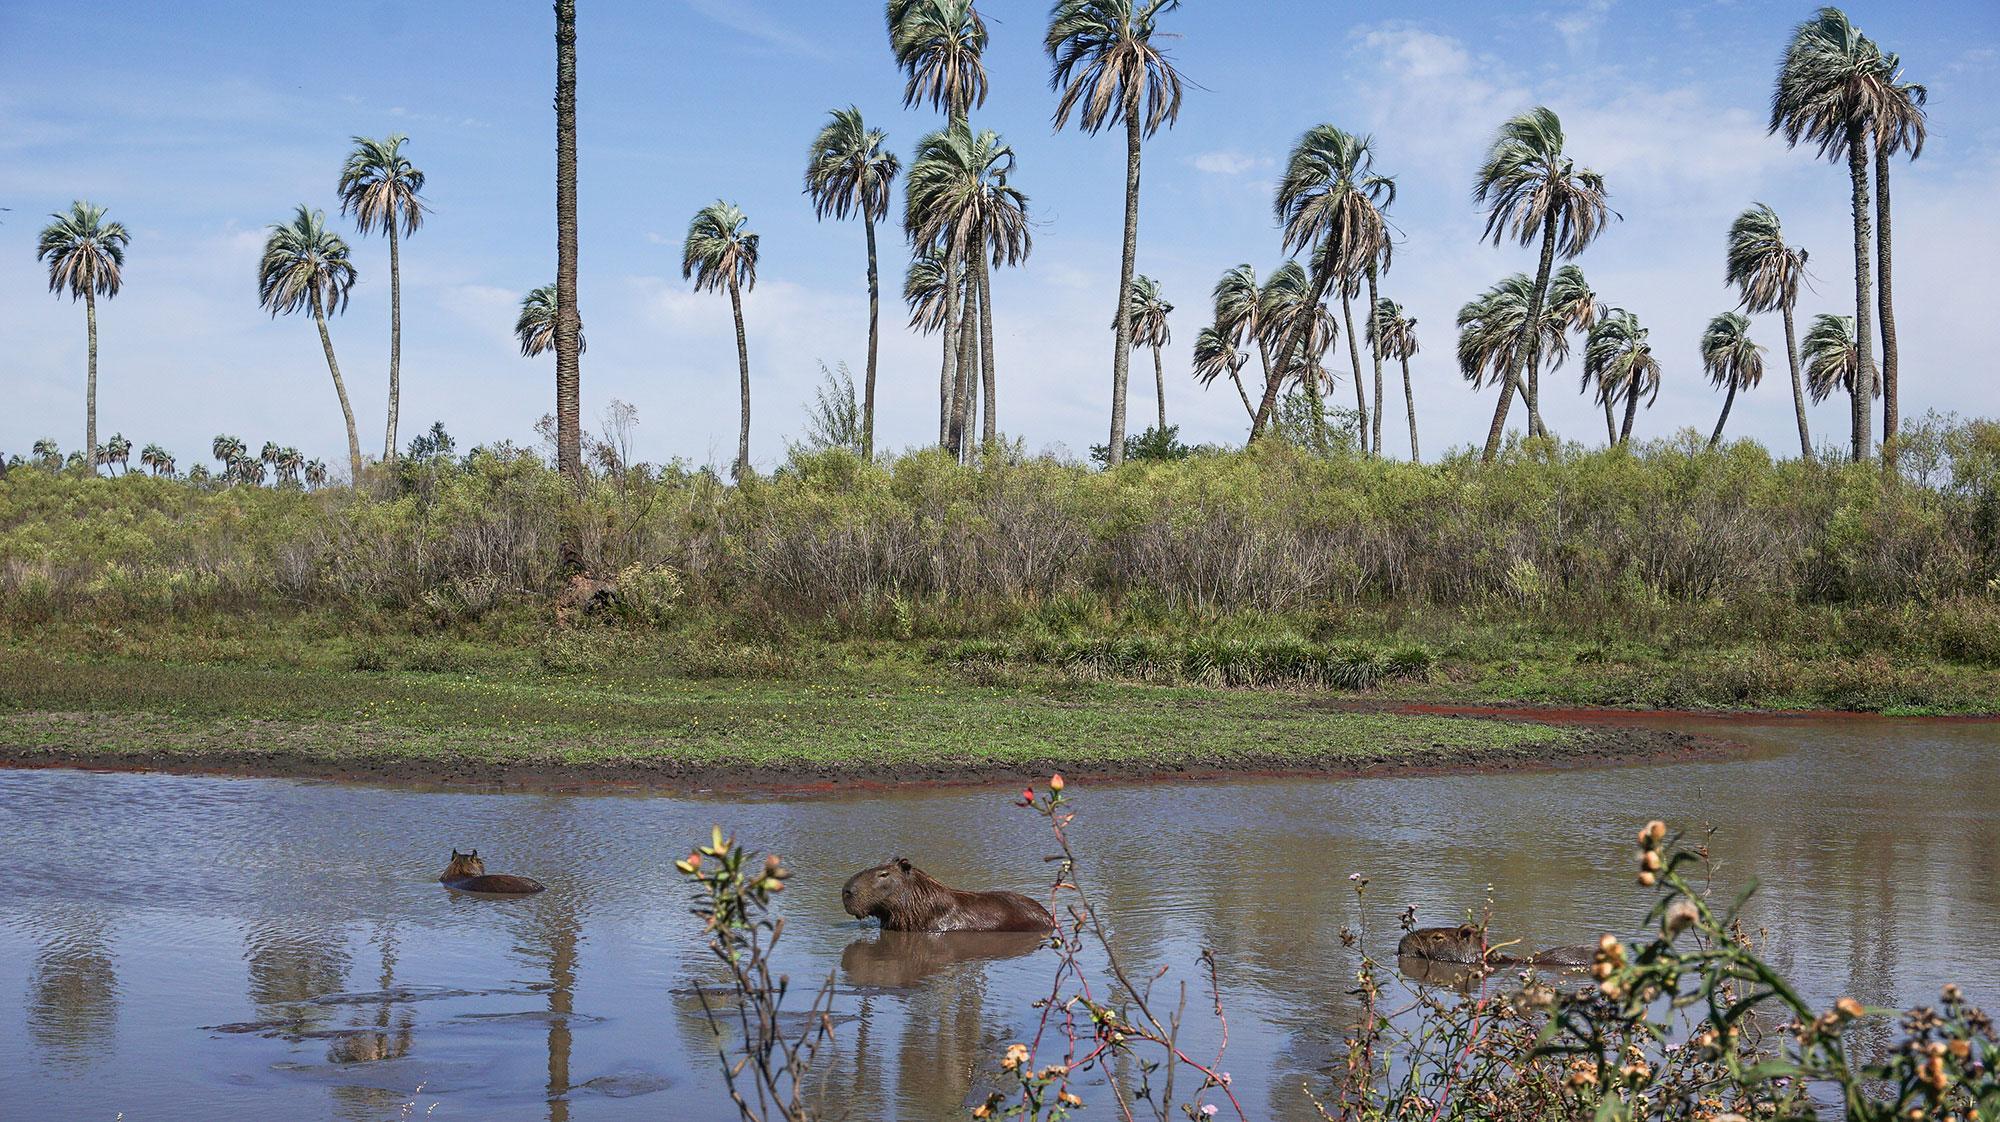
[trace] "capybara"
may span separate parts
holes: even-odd
[[[1535,966],[1563,970],[1588,969],[1594,963],[1597,947],[1579,944],[1552,948],[1535,953],[1529,961]]]
[[[1440,962],[1466,964],[1480,964],[1488,961],[1488,947],[1481,927],[1471,924],[1462,924],[1451,927],[1432,927],[1415,929],[1404,935],[1398,945],[1398,956]]]
[[[947,887],[913,866],[909,860],[900,857],[882,865],[863,870],[849,879],[841,890],[844,911],[858,918],[878,917],[884,930],[931,932],[979,931],[990,932],[1048,932],[1055,924],[1045,907],[1020,893],[1001,891],[964,891]]]
[[[483,862],[478,856],[476,850],[463,854],[453,849],[450,863],[438,879],[449,888],[465,892],[512,895],[525,895],[543,891],[545,886],[532,878],[502,874],[487,874]]]

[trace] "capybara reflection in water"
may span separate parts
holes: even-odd
[[[466,892],[511,895],[525,895],[543,891],[545,886],[532,878],[502,874],[487,874],[483,862],[478,856],[476,850],[463,854],[454,849],[449,864],[440,877],[440,882],[453,889]]]
[[[928,876],[903,857],[857,873],[847,881],[841,892],[844,911],[858,918],[878,917],[884,930],[932,932],[976,931],[995,932],[1048,932],[1055,924],[1044,906],[1022,894],[1003,891],[976,892],[953,889]]]

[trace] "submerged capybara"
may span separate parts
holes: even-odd
[[[1563,970],[1574,970],[1587,969],[1593,965],[1597,951],[1595,946],[1578,944],[1552,948],[1536,952],[1529,960],[1534,966]]]
[[[964,891],[948,887],[925,874],[904,857],[854,874],[841,889],[844,911],[857,918],[878,918],[884,930],[930,932],[982,931],[987,932],[1049,932],[1055,925],[1046,908],[1023,894],[1003,891]]]
[[[1419,928],[1406,933],[1398,943],[1397,956],[1447,963],[1478,964],[1488,961],[1488,948],[1483,929],[1474,924],[1462,924],[1457,926]]]
[[[502,874],[487,874],[483,862],[478,856],[476,850],[463,854],[454,849],[449,864],[439,878],[440,882],[452,889],[466,892],[511,895],[525,895],[543,891],[545,886],[532,878]]]

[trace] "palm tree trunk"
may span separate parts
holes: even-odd
[[[557,453],[560,469],[576,488],[583,484],[580,438],[580,324],[577,287],[578,259],[576,128],[576,41],[575,0],[555,0],[557,27],[557,81],[556,86],[558,267],[555,330],[556,372]]]
[[[343,416],[349,450],[351,475],[354,487],[360,485],[362,464],[355,419],[336,359],[323,309],[316,293],[312,300],[312,309],[331,376]]]
[[[1540,335],[1537,331],[1535,340],[1536,346],[1527,356],[1527,371],[1525,384],[1522,392],[1523,402],[1529,412],[1530,435],[1547,437],[1547,429],[1539,410],[1538,387],[1539,383]]]
[[[400,352],[400,285],[399,240],[393,213],[388,226],[391,274],[391,345],[389,361],[389,382],[386,432],[383,459],[384,464],[393,461],[397,454]]]
[[[1152,348],[1156,375],[1156,392],[1158,411],[1158,432],[1164,436],[1167,426],[1166,411],[1164,397],[1164,380],[1161,347],[1156,343]]]
[[[1372,421],[1370,448],[1371,453],[1378,456],[1382,454],[1382,432],[1384,407],[1383,402],[1384,388],[1379,330],[1371,331],[1371,359],[1373,368],[1375,412]],[[1377,287],[1377,265],[1371,261],[1367,274],[1368,300],[1367,316],[1371,327],[1380,328],[1376,321],[1379,298]]]
[[[1878,298],[1882,347],[1883,435],[1882,455],[1885,462],[1893,465],[1900,420],[1897,337],[1892,303],[1890,170],[1888,154],[1877,145],[1875,152]]]
[[[996,364],[990,289],[990,260],[983,248],[978,257],[977,279],[979,284],[981,365],[983,383],[984,405],[981,446],[992,444],[997,439]]]
[[[86,286],[85,293],[88,338],[87,359],[86,431],[85,465],[90,474],[97,475],[97,375],[98,339],[94,291]]]
[[[1541,253],[1536,280],[1523,324],[1523,337],[1515,349],[1482,455],[1482,462],[1490,462],[1498,453],[1514,391],[1520,385],[1522,364],[1536,344],[1537,329],[1553,263],[1557,215],[1552,207],[1544,221]]]
[[[947,247],[945,275],[945,304],[942,336],[943,361],[941,376],[940,446],[955,456],[957,451],[953,431],[957,410],[958,385],[957,360],[960,343],[958,257],[955,249]]]
[[[1256,407],[1252,405],[1245,390],[1238,371],[1232,368],[1231,373],[1232,382],[1237,390],[1248,415],[1254,424],[1258,418]]]
[[[1858,120],[1849,124],[1847,139],[1851,185],[1851,205],[1853,221],[1857,310],[1855,323],[1858,366],[1852,390],[1852,459],[1858,463],[1869,455],[1872,436],[1872,401],[1875,383],[1870,264],[1869,190],[1867,141],[1862,123]]]
[[[747,351],[747,342],[738,281],[732,272],[729,281],[729,287],[739,361],[740,405],[739,446],[733,477],[740,481],[750,474],[750,416],[751,412],[750,373]]]
[[[1619,444],[1628,444],[1636,415],[1636,383],[1627,385],[1626,392],[1626,404],[1623,422],[1619,439]]]
[[[1362,379],[1359,364],[1359,350],[1351,310],[1351,300],[1344,277],[1341,282],[1341,299],[1343,318],[1349,343],[1350,357],[1357,403],[1358,423],[1357,440],[1364,455],[1370,451],[1370,418],[1366,396],[1366,389]]]
[[[1122,252],[1115,321],[1116,325],[1114,351],[1111,424],[1109,437],[1107,466],[1115,468],[1123,462],[1126,425],[1127,386],[1132,329],[1129,303],[1135,267],[1141,164],[1141,126],[1137,87],[1130,91],[1124,113],[1127,136],[1127,169]]]
[[[1795,338],[1792,307],[1787,303],[1782,309],[1783,320],[1799,436],[1801,444],[1802,458],[1810,460],[1813,456],[1807,418],[1805,396],[1801,373],[1798,349]]]
[[[1737,391],[1737,385],[1732,378],[1719,419],[1709,443],[1711,449],[1718,446]]]
[[[977,320],[978,289],[976,268],[969,262],[963,266],[967,271],[956,365],[957,379],[953,425],[953,448],[960,462],[969,462],[972,450],[971,428],[978,418],[977,399],[979,385]]]
[[[1617,446],[1618,436],[1612,399],[1609,395],[1603,399],[1607,429],[1607,447]]]
[[[1410,440],[1410,455],[1412,464],[1420,462],[1417,422],[1414,409],[1414,397],[1407,356],[1403,356],[1401,362]]]
[[[879,289],[876,240],[873,216],[863,209],[868,257],[867,264],[867,276],[869,296],[869,329],[862,423],[862,447],[864,459],[872,459],[874,446],[875,399],[878,352],[879,316]]]

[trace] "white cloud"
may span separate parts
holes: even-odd
[[[1201,153],[1192,158],[1191,163],[1196,170],[1206,173],[1229,176],[1240,175],[1254,169],[1271,166],[1272,162],[1269,158],[1257,157],[1231,150],[1220,150]]]

